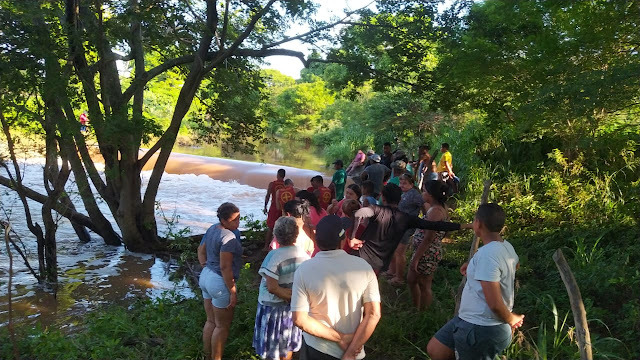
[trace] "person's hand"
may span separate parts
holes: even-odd
[[[349,240],[349,246],[353,249],[357,250],[361,248],[363,246],[364,242],[364,241],[357,239],[354,238]]]
[[[464,276],[468,275],[467,274],[467,272],[468,262],[465,262],[460,268],[460,273]]]
[[[511,325],[512,330],[514,330],[522,326],[523,324],[524,319],[525,315],[521,314],[512,314],[512,317],[510,321],[509,322],[510,327]]]
[[[349,334],[341,334],[341,337],[339,342],[338,343],[338,344],[342,350],[346,352],[347,349],[351,343],[353,339],[354,335],[353,333]]]
[[[236,306],[237,302],[237,292],[235,291],[231,291],[230,294],[230,302],[228,306],[227,305],[227,309],[232,309]]]
[[[415,258],[411,261],[410,268],[410,269],[417,273],[418,272],[419,258],[417,257],[413,257]]]
[[[468,223],[466,224],[461,224],[460,226],[460,230],[471,229],[473,229],[473,223]]]

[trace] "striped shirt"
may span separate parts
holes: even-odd
[[[267,276],[277,280],[279,285],[284,288],[292,288],[294,273],[300,264],[310,258],[304,250],[297,246],[293,245],[278,248],[269,252],[265,258],[258,272],[262,277],[259,290],[258,302],[263,305],[270,306],[276,306],[286,304],[285,300],[278,297],[268,291],[265,276]]]

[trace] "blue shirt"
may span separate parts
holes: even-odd
[[[229,252],[233,254],[232,269],[234,279],[238,279],[242,265],[242,256],[243,250],[238,236],[233,232],[220,226],[220,224],[215,224],[209,228],[203,237],[201,244],[205,244],[207,258],[206,265],[207,267],[222,277],[220,266],[220,252]]]

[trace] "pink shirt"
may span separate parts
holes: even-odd
[[[328,214],[325,209],[321,209],[321,212],[317,212],[315,208],[311,206],[309,209],[310,221],[314,229],[322,218],[328,215]]]

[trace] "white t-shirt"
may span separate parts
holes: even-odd
[[[380,296],[377,278],[370,265],[363,259],[349,255],[342,250],[319,251],[315,257],[301,264],[295,273],[292,294],[291,311],[309,312],[309,316],[342,333],[354,333],[362,320],[364,304],[370,302],[380,302]],[[344,352],[336,342],[329,341],[303,332],[303,336],[307,345],[321,352],[340,359]],[[363,359],[365,354],[363,349],[358,355],[356,359]]]
[[[258,302],[263,305],[272,306],[277,306],[286,304],[285,300],[276,296],[268,291],[266,280],[264,276],[268,276],[277,280],[279,285],[284,288],[292,288],[294,273],[301,263],[311,258],[302,248],[294,245],[291,246],[286,246],[270,251],[265,258],[258,272],[262,277],[259,289],[259,293]]]
[[[502,241],[493,241],[481,247],[469,262],[467,269],[467,280],[463,292],[458,317],[470,323],[483,326],[491,326],[505,324],[489,307],[485,298],[480,281],[499,282],[503,301],[508,309],[512,311],[514,300],[514,286],[516,267],[520,260],[513,247],[507,240]]]

